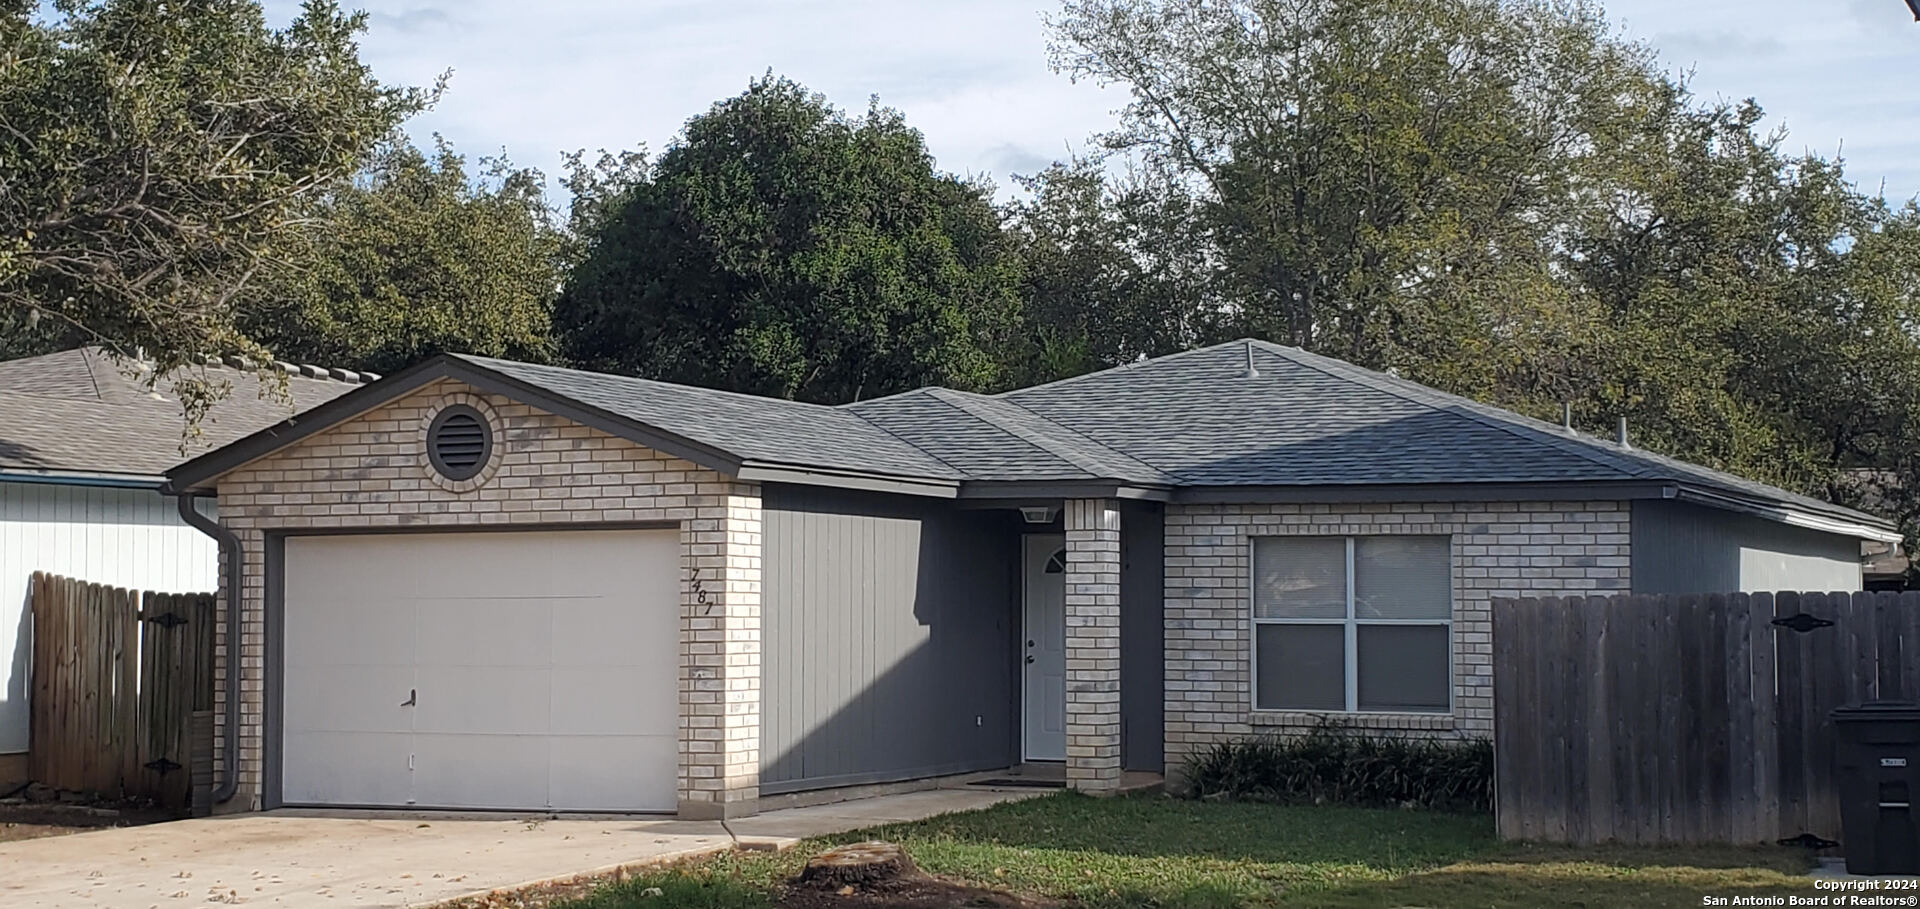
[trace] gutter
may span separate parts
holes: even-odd
[[[239,776],[239,750],[238,727],[241,710],[241,662],[239,658],[242,637],[241,604],[243,554],[238,538],[229,530],[199,512],[194,506],[199,496],[195,492],[184,490],[176,495],[177,510],[185,522],[216,541],[226,562],[227,594],[226,626],[228,663],[225,681],[227,712],[227,731],[221,746],[225,773],[212,794],[213,802],[223,804],[231,801],[237,792]]]
[[[961,481],[931,479],[784,465],[748,460],[731,474],[742,482],[770,482],[822,486],[952,499],[960,494]]]
[[[1770,506],[1683,485],[1674,498],[1764,518],[1792,526],[1885,543],[1896,543],[1905,539],[1901,533],[1888,527],[1878,526],[1861,521],[1827,516],[1788,506]]]
[[[132,474],[123,474],[29,468],[0,468],[0,482],[8,482],[117,488],[160,489],[166,482],[165,476]]]

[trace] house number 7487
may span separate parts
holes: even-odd
[[[704,585],[702,577],[702,569],[695,568],[692,574],[691,580],[695,601],[700,615],[710,615],[713,604]]]

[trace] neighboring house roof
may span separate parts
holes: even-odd
[[[202,419],[197,436],[187,437],[183,408],[166,376],[149,387],[150,376],[139,363],[118,364],[98,348],[82,348],[51,354],[0,362],[0,474],[66,475],[71,474],[156,478],[180,463],[281,422],[296,413],[339,396],[378,376],[341,373],[352,381],[298,374],[301,368],[283,364],[276,367],[289,372],[286,391],[292,400],[276,399],[253,372],[225,366],[205,366],[206,377],[231,383],[231,393]],[[309,367],[309,373],[332,374]]]
[[[835,408],[504,360],[457,356],[435,358],[226,449],[203,456],[170,473],[176,484],[198,486],[236,465],[439,378],[452,377],[529,402],[741,478],[811,482],[827,476],[936,495],[1044,496],[1062,491],[1220,502],[1257,496],[1272,501],[1503,499],[1555,497],[1683,498],[1796,524],[1872,538],[1892,538],[1892,525],[1883,519],[1710,469],[1596,438],[1306,351],[1258,341],[1236,341],[989,397],[934,387]]]

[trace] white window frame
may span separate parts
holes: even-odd
[[[1268,714],[1297,713],[1334,713],[1439,716],[1452,715],[1455,706],[1458,662],[1456,637],[1453,633],[1454,616],[1457,608],[1453,535],[1406,533],[1366,535],[1384,537],[1440,537],[1446,539],[1448,572],[1448,617],[1444,619],[1358,619],[1355,614],[1355,575],[1357,535],[1344,535],[1346,609],[1344,618],[1260,618],[1257,607],[1257,567],[1256,542],[1260,539],[1313,539],[1315,535],[1281,534],[1250,534],[1245,541],[1248,557],[1247,594],[1249,626],[1247,643],[1251,685],[1249,696],[1253,712]],[[1444,709],[1428,710],[1361,708],[1358,702],[1358,627],[1363,626],[1445,626],[1447,630],[1447,704]],[[1344,635],[1345,707],[1342,711],[1294,707],[1262,707],[1259,703],[1259,674],[1258,629],[1259,625],[1292,625],[1341,626]]]

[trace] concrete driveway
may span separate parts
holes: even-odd
[[[0,906],[118,909],[185,909],[246,904],[297,909],[418,906],[494,890],[694,856],[742,843],[783,847],[806,837],[972,809],[1036,794],[1032,791],[940,789],[778,811],[729,823],[732,835],[718,823],[639,818],[553,819],[451,814],[329,813],[277,812],[191,820],[0,844]]]

